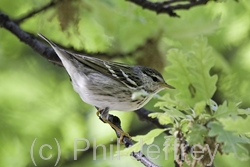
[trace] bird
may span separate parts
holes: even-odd
[[[39,33],[37,34],[50,45],[56,53],[62,62],[63,65],[70,77],[73,88],[84,102],[96,107],[98,109],[97,116],[104,122],[109,124],[113,128],[120,133],[120,142],[124,136],[131,138],[130,136],[115,125],[109,120],[109,110],[126,111],[132,111],[141,108],[157,93],[165,88],[174,89],[174,87],[166,83],[162,75],[155,69],[143,66],[135,65],[128,65],[120,63],[107,61],[92,57],[73,53],[61,48],[43,35]]]

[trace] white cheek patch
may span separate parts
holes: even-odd
[[[145,97],[149,95],[145,90],[139,90],[141,91],[137,91],[132,94],[131,99],[134,100],[138,99],[142,97]]]

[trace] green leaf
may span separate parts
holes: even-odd
[[[186,99],[190,99],[192,95],[190,95],[188,88],[190,84],[191,82],[192,84],[192,79],[188,70],[188,65],[189,63],[186,55],[181,50],[173,49],[168,52],[168,60],[172,65],[166,68],[167,72],[176,77],[168,80],[168,83],[176,88],[176,90],[180,92],[176,97],[177,101],[184,103],[184,105],[189,106],[188,104],[192,102]],[[180,83],[180,79],[181,77],[181,81]]]
[[[176,88],[176,89],[180,93],[175,97],[177,101],[179,101],[192,108],[194,108],[196,103],[202,101],[209,102],[209,100],[213,95],[216,89],[217,76],[211,76],[210,73],[211,68],[215,65],[215,59],[211,52],[211,48],[207,46],[207,40],[201,37],[196,39],[193,45],[192,52],[187,53],[177,49],[173,49],[168,52],[168,59],[171,64],[172,65],[166,68],[167,72],[175,77],[168,80],[168,83]]]
[[[131,138],[136,141],[137,141],[137,143],[130,147],[123,150],[116,154],[117,156],[117,154],[122,156],[126,156],[130,155],[133,151],[134,152],[142,151],[143,145],[145,144],[149,145],[153,143],[155,137],[159,136],[162,132],[166,131],[166,129],[156,129],[152,130],[148,133],[145,135],[139,135],[135,137]]]
[[[235,103],[231,102],[227,103],[225,100],[224,103],[218,107],[217,111],[214,113],[213,117],[217,119],[225,118],[231,116],[232,118],[236,118],[236,117],[238,113],[238,109]]]
[[[191,61],[192,63],[190,72],[194,75],[194,87],[198,90],[196,91],[200,91],[202,99],[205,101],[209,100],[213,95],[216,89],[217,76],[210,76],[210,71],[212,67],[213,67],[215,63],[215,59],[212,54],[212,50],[211,47],[207,46],[207,39],[203,37],[200,37],[195,40],[192,50],[194,51],[191,55]]]
[[[203,126],[198,124],[194,124],[191,128],[190,126],[190,133],[187,134],[187,140],[190,145],[199,144],[203,145],[205,136],[207,136],[208,131],[206,127]]]
[[[149,117],[153,118],[157,118],[159,122],[161,125],[165,125],[171,123],[173,123],[173,121],[170,117],[170,116],[165,113],[161,113],[157,112],[158,113],[152,113],[148,115]]]
[[[167,107],[172,108],[177,108],[179,110],[189,110],[190,108],[191,107],[187,105],[181,101],[176,100],[171,97],[170,98],[170,94],[166,94],[161,97],[157,99],[163,100],[158,102],[153,106],[155,107],[159,107],[159,108],[167,106]]]
[[[250,133],[249,125],[250,119],[249,115],[247,118],[237,117],[236,121],[235,119],[228,118],[222,119],[220,119],[220,121],[222,124],[225,130],[235,131],[235,133],[240,134],[245,134]]]
[[[151,142],[153,142],[155,137],[159,136],[162,132],[166,131],[166,129],[156,129],[152,130],[148,133],[145,135],[140,135],[133,137],[133,140],[138,141],[138,142],[140,141],[144,141],[142,142],[148,145],[153,143]]]
[[[208,135],[212,137],[216,136],[216,141],[220,144],[222,145],[222,149],[223,153],[232,153],[239,159],[244,160],[249,159],[248,152],[249,151],[240,144],[249,144],[250,140],[247,138],[242,136],[236,135],[233,132],[224,130],[223,125],[218,122],[211,122],[207,125],[210,129]]]
[[[201,102],[196,103],[194,109],[195,112],[198,117],[204,110],[206,105],[206,102],[205,101],[201,101]]]
[[[176,109],[177,104],[178,102],[174,100],[171,99],[169,94],[167,94],[162,97],[159,98],[164,101],[157,102],[154,107],[158,107],[162,110],[166,112],[164,113],[154,113],[149,115],[154,118],[156,118],[157,117],[162,125],[162,123],[166,124],[169,123],[173,123],[173,120],[179,120],[181,118],[186,118],[186,115],[181,112],[180,110]],[[185,108],[188,109],[189,109],[189,107]],[[173,119],[170,119],[171,118]]]
[[[168,153],[172,153],[174,151],[175,147],[174,148],[176,139],[174,136],[165,136],[164,139],[165,137],[165,141],[163,145],[164,146],[163,150],[165,153],[165,155],[168,155]]]
[[[181,120],[180,124],[182,133],[186,133],[189,129],[190,120],[184,119],[182,120]]]
[[[250,114],[250,108],[246,108],[248,109],[238,109],[238,113],[240,114],[249,116]]]
[[[162,107],[163,108],[159,108],[161,109],[166,112],[164,113],[170,116],[170,117],[176,120],[180,120],[182,118],[186,118],[186,115],[184,114],[180,111],[174,108],[170,108]]]

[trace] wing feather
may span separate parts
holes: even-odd
[[[141,88],[143,84],[139,77],[138,76],[138,69],[132,66],[126,65],[119,63],[110,62],[106,61],[96,58],[74,54],[67,52],[67,53],[71,55],[79,61],[85,65],[99,72],[120,82],[121,82],[127,86],[132,89],[136,89]]]

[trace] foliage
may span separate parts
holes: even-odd
[[[241,160],[249,159],[248,150],[241,144],[250,144],[250,140],[247,136],[249,131],[242,133],[242,131],[235,131],[225,130],[223,124],[222,120],[227,119],[227,124],[239,121],[243,118],[246,119],[250,114],[249,109],[242,109],[238,107],[237,103],[224,101],[220,106],[211,99],[215,91],[217,78],[216,76],[211,76],[210,73],[216,59],[211,54],[210,48],[207,45],[205,38],[199,38],[194,42],[195,48],[194,46],[191,53],[183,53],[180,49],[170,50],[168,56],[168,60],[172,65],[166,68],[167,72],[173,75],[173,79],[167,81],[177,89],[173,100],[168,95],[162,96],[162,102],[159,102],[155,105],[166,112],[162,113],[154,113],[150,116],[154,118],[158,117],[161,124],[167,124],[173,127],[170,131],[174,134],[177,132],[181,134],[181,137],[176,136],[176,138],[180,138],[180,140],[186,139],[189,145],[199,144],[203,145],[206,144],[209,139],[215,137],[214,143],[209,143],[213,145],[218,143],[221,150],[220,154],[226,154],[231,153]],[[185,128],[188,123],[188,129]],[[198,57],[194,55],[200,55]]]
[[[173,135],[163,137],[163,130],[147,130],[142,123],[134,117],[134,113],[113,112],[122,120],[122,128],[126,131],[130,130],[132,134],[145,134],[132,139],[143,138],[142,146],[155,144],[161,148],[160,157],[152,160],[161,166],[172,166],[175,148],[171,146],[176,142],[180,144],[177,149],[176,154],[181,154],[181,145],[187,144],[192,145],[199,144],[203,146],[208,144],[212,151],[216,151],[214,166],[249,166],[249,152],[250,100],[248,92],[250,88],[250,70],[249,66],[250,40],[249,36],[250,28],[250,1],[245,0],[237,2],[232,0],[218,3],[211,1],[206,5],[176,12],[181,18],[171,18],[163,14],[159,15],[124,0],[95,0],[91,1],[83,0],[70,1],[66,0],[59,0],[57,4],[30,17],[20,23],[21,28],[27,32],[35,34],[40,32],[59,44],[79,51],[84,50],[90,52],[106,52],[103,57],[108,60],[117,61],[129,64],[140,64],[155,67],[160,70],[168,83],[177,89],[162,91],[159,98],[150,102],[146,108],[156,111],[149,116],[158,119],[161,124],[170,126],[167,130]],[[68,77],[64,69],[58,67],[47,61],[21,42],[7,30],[0,28],[0,142],[0,166],[33,166],[30,154],[31,144],[37,137],[37,143],[34,149],[34,156],[38,166],[54,166],[57,153],[55,138],[60,142],[62,156],[58,166],[121,166],[121,164],[135,166],[139,163],[127,157],[114,158],[110,156],[124,147],[112,145],[115,135],[111,129],[96,118],[94,108],[82,102],[78,96],[73,90]],[[10,3],[9,0],[0,0],[0,11],[9,15],[10,19],[17,20],[33,10],[38,9],[50,1],[36,0],[21,0]],[[46,143],[50,144],[54,149],[45,148],[43,153],[45,157],[53,154],[53,160],[46,161],[39,159],[39,147]],[[78,142],[77,148],[90,148],[86,150],[77,152],[79,160],[73,162],[75,138],[88,139],[89,143],[85,141]],[[138,143],[134,146],[124,151],[128,153],[132,150],[138,151]],[[96,160],[93,160],[95,146],[99,146],[96,150]],[[163,152],[171,154],[166,161]],[[103,147],[108,149],[104,155]],[[209,162],[200,161],[201,165]],[[190,154],[189,159],[193,160]]]
[[[132,146],[133,147],[126,148],[126,149],[119,152],[117,153],[122,156],[126,155],[130,155],[133,151],[135,152],[142,151],[143,144],[144,145],[149,145],[153,143],[155,138],[155,137],[159,136],[162,132],[166,131],[166,129],[153,129],[155,130],[151,130],[148,134],[144,135],[138,135],[135,137],[133,137],[133,140],[137,142],[137,143]]]

